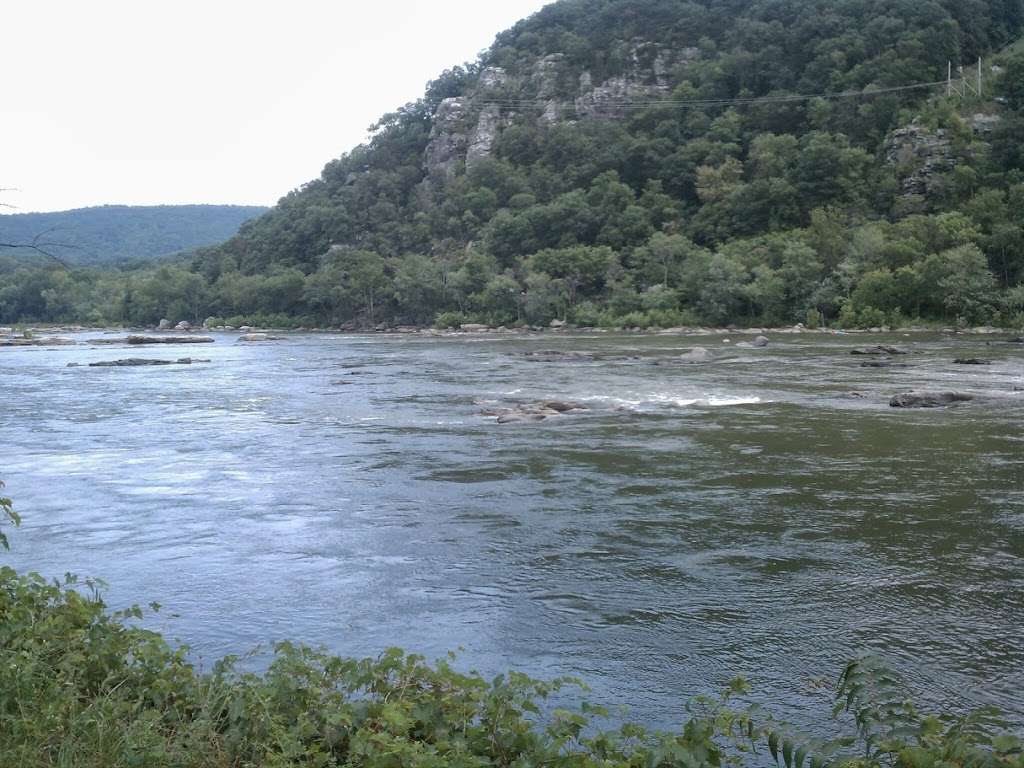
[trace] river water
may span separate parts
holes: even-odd
[[[996,337],[778,335],[767,349],[740,349],[720,336],[397,336],[291,335],[284,341],[249,345],[220,333],[215,344],[143,349],[88,346],[0,349],[0,473],[25,520],[0,561],[55,577],[70,572],[103,578],[112,608],[157,600],[165,607],[150,623],[188,645],[205,668],[220,656],[289,637],[361,657],[394,645],[435,657],[460,647],[458,666],[491,674],[514,668],[539,676],[578,675],[590,684],[592,702],[630,705],[629,718],[668,728],[681,721],[686,700],[742,673],[772,710],[798,721],[831,701],[827,688],[847,659],[871,650],[885,655],[924,701],[957,708],[993,703],[1024,723],[1024,391],[1024,346],[985,341]],[[536,423],[500,425],[480,412],[554,397],[578,401],[589,408]],[[953,409],[889,409],[890,395],[923,386],[968,391],[981,397]],[[212,360],[189,366],[99,369],[66,365],[123,357],[175,358],[188,355]],[[851,348],[881,342],[904,346],[903,368],[863,368]],[[697,343],[716,355],[707,365],[670,364]],[[992,358],[992,366],[953,365],[963,356]],[[583,352],[590,356],[530,355],[543,350]]]

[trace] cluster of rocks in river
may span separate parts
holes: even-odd
[[[0,338],[0,347],[21,347],[44,346],[64,346],[77,344],[74,340],[68,339],[64,337],[42,337],[24,336],[15,338]]]
[[[548,400],[532,403],[517,404],[511,407],[487,408],[480,411],[481,416],[495,417],[497,424],[523,423],[543,421],[550,417],[563,415],[570,412],[587,410],[585,405],[569,401]]]

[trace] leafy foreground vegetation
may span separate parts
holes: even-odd
[[[1024,29],[1022,0],[895,2],[873,0],[559,0],[503,33],[477,61],[448,70],[428,85],[423,98],[381,118],[369,142],[328,163],[319,178],[294,191],[226,243],[179,264],[124,272],[0,266],[0,323],[36,321],[154,324],[160,319],[305,326],[487,323],[544,325],[557,318],[581,325],[632,326],[828,323],[867,327],[925,319],[941,323],[1024,325],[1024,50],[1006,48]],[[899,90],[903,86],[945,80],[948,63],[971,68],[984,56],[984,98],[942,86]]]
[[[7,566],[0,570],[0,766],[56,766],[376,766],[382,768],[450,766],[536,766],[653,768],[777,764],[790,768],[841,766],[937,768],[941,766],[1024,766],[1020,738],[995,734],[999,722],[987,710],[956,718],[921,714],[903,698],[896,677],[874,658],[848,664],[838,681],[834,722],[823,716],[819,731],[840,733],[832,739],[802,736],[756,707],[741,707],[736,703],[747,687],[737,679],[720,698],[699,698],[690,705],[688,719],[678,733],[653,733],[633,724],[602,732],[592,722],[606,713],[584,703],[572,709],[554,709],[546,703],[552,696],[563,702],[576,682],[567,678],[544,683],[514,672],[488,681],[477,674],[461,674],[445,659],[434,664],[392,648],[376,659],[349,660],[290,643],[278,644],[270,668],[261,675],[241,672],[230,657],[202,675],[187,661],[185,648],[173,648],[158,634],[132,625],[142,610],[108,612],[94,583],[48,583],[36,575],[20,576]]]

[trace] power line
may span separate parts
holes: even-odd
[[[934,88],[947,85],[946,79],[932,82],[919,83],[865,90],[810,94],[790,94],[774,96],[684,100],[668,99],[658,99],[603,101],[588,102],[585,106],[601,110],[632,109],[646,109],[659,107],[680,109],[743,105],[788,103],[821,99],[826,100],[853,98],[863,98],[908,91]],[[576,101],[560,101],[556,99],[544,99],[485,98],[472,100],[472,106],[493,106],[510,109],[552,109],[578,108]]]

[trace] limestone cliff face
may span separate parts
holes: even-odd
[[[886,160],[889,164],[908,170],[901,180],[901,195],[906,197],[913,196],[926,196],[933,185],[936,176],[952,170],[956,163],[950,140],[943,129],[932,130],[915,122],[910,125],[895,130],[889,135],[885,147]]]
[[[444,184],[492,153],[495,142],[502,131],[516,119],[531,119],[542,125],[591,119],[614,119],[624,114],[622,103],[668,98],[673,84],[673,75],[701,56],[697,48],[669,49],[639,40],[631,46],[625,71],[595,84],[592,72],[573,70],[565,54],[556,53],[537,58],[525,74],[514,77],[499,67],[487,67],[481,71],[475,83],[461,96],[447,98],[439,103],[433,116],[433,125],[424,159],[428,177],[435,184]],[[521,94],[511,101],[507,93]]]
[[[465,97],[449,97],[440,102],[433,116],[430,140],[425,150],[424,160],[429,176],[432,180],[443,182],[454,178],[461,162],[465,159],[468,142],[468,135],[466,125],[469,112],[469,106]]]
[[[915,121],[890,133],[885,144],[885,158],[889,164],[902,170],[900,192],[903,197],[926,197],[935,190],[941,176],[956,167],[960,161],[954,149],[952,141],[946,130],[939,128],[933,130]],[[976,114],[967,122],[976,140],[986,141],[999,120],[997,115]]]

